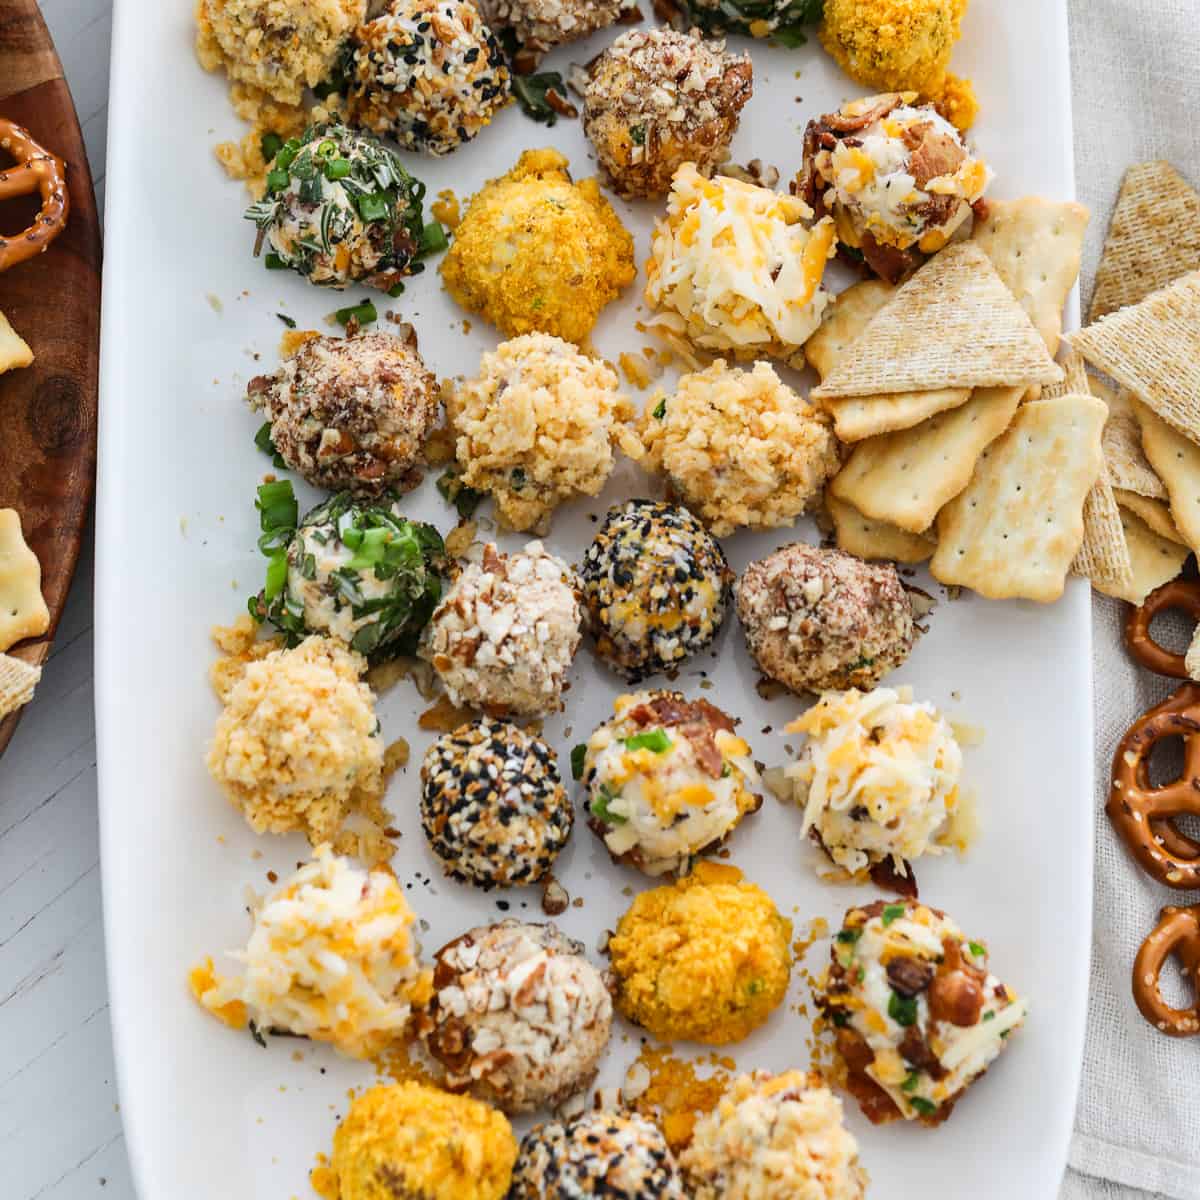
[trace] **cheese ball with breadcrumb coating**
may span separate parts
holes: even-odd
[[[786,996],[791,966],[791,922],[780,915],[771,898],[732,867],[701,861],[685,879],[637,895],[606,947],[615,973],[615,1006],[628,1019],[663,1041],[689,1040],[716,1046],[737,1042],[765,1023]]]
[[[510,172],[488,183],[473,197],[440,268],[446,289],[461,306],[484,317],[508,336],[543,331],[579,345],[588,336],[600,313],[636,276],[632,239],[592,178],[575,183],[568,171],[568,160],[555,149],[526,150]]]

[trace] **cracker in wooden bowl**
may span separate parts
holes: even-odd
[[[45,633],[49,626],[49,612],[41,592],[41,571],[38,559],[24,541],[18,514],[14,509],[0,509],[0,653],[19,641]]]

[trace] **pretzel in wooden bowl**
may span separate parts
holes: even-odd
[[[1188,1037],[1200,1033],[1200,904],[1183,908],[1167,907],[1162,910],[1158,924],[1142,945],[1135,960],[1133,971],[1133,994],[1139,1009],[1146,1020],[1162,1033],[1176,1037]],[[1172,1008],[1163,998],[1160,983],[1161,971],[1171,955],[1177,958],[1193,990],[1192,1007],[1183,1009]]]
[[[40,192],[42,205],[32,225],[16,235],[0,237],[0,273],[44,251],[65,227],[69,209],[69,197],[65,179],[66,169],[64,162],[36,142],[25,128],[0,117],[0,148],[15,160],[15,165],[0,172],[0,201]]]
[[[1188,581],[1177,579],[1161,586],[1149,594],[1141,605],[1131,610],[1126,620],[1124,634],[1127,647],[1132,657],[1139,663],[1155,673],[1173,678],[1188,679],[1189,675],[1184,654],[1169,652],[1151,636],[1150,628],[1153,621],[1160,614],[1169,611],[1180,611],[1200,623],[1200,581]]]

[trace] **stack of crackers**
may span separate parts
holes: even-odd
[[[969,587],[987,597],[1055,601],[1084,543],[1091,511],[1098,502],[1116,506],[1104,475],[1102,436],[1109,410],[1090,392],[1081,363],[1069,375],[1057,362],[1064,304],[1078,276],[1087,210],[1076,204],[1031,198],[989,203],[988,219],[978,223],[971,240],[947,247],[898,289],[876,281],[859,284],[841,295],[830,317],[804,348],[822,381],[811,397],[826,408],[850,454],[826,495],[840,547],[859,556],[912,563],[929,559],[932,575],[947,585]]]

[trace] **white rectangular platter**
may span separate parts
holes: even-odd
[[[346,1107],[347,1089],[371,1084],[372,1068],[278,1038],[265,1050],[202,1013],[187,993],[188,966],[245,942],[244,888],[268,890],[267,870],[287,874],[307,853],[301,838],[256,838],[206,775],[204,753],[218,709],[205,677],[214,656],[209,627],[233,620],[262,579],[253,491],[269,464],[252,443],[258,421],[242,403],[247,378],[275,367],[282,311],[311,328],[350,300],[254,262],[242,187],[225,179],[210,151],[215,141],[242,135],[219,78],[204,74],[193,59],[191,1],[117,0],[113,52],[105,283],[97,584],[97,689],[106,929],[122,1113],[142,1200],[268,1200],[310,1196],[306,1175]],[[1031,998],[1032,1016],[1005,1054],[940,1129],[870,1127],[846,1100],[876,1200],[970,1193],[975,1200],[1055,1197],[1065,1160],[1083,1042],[1091,905],[1092,822],[1090,629],[1087,587],[1075,579],[1056,606],[946,599],[941,589],[919,578],[939,599],[929,630],[895,679],[987,733],[982,746],[967,753],[967,776],[978,797],[983,833],[965,863],[952,856],[920,864],[921,895],[989,944],[996,973]],[[996,171],[995,196],[1074,196],[1066,13],[1062,0],[974,0],[954,67],[975,80],[983,108],[972,138]],[[386,693],[380,708],[386,739],[409,738],[412,763],[392,781],[387,802],[403,835],[394,865],[427,929],[422,941],[429,952],[470,926],[511,914],[540,919],[536,894],[485,895],[443,879],[421,835],[416,813],[419,760],[432,737],[415,728],[424,703],[406,682]],[[734,146],[735,162],[759,157],[789,177],[798,168],[804,122],[860,92],[812,42],[795,52],[750,43],[757,83]],[[800,814],[770,799],[732,838],[732,857],[800,928],[874,895],[818,881],[799,836]],[[545,130],[511,107],[473,144],[448,159],[409,162],[432,195],[449,186],[462,198],[511,165],[522,148],[553,143],[569,154],[578,178],[593,171],[578,121]],[[758,760],[784,762],[782,727],[798,710],[795,698],[763,702],[735,620],[729,620],[715,651],[686,666],[677,686],[695,693],[703,669],[716,685],[706,694],[739,718]],[[645,879],[614,865],[580,821],[556,872],[580,906],[559,920],[591,953]],[[442,377],[472,371],[496,334],[478,319],[469,332],[432,269],[389,304],[416,325],[426,362]],[[571,745],[607,715],[620,684],[581,649],[565,713],[545,727],[564,764]],[[795,973],[788,1001],[765,1028],[732,1050],[740,1068],[807,1066],[807,1022],[794,1010],[805,989]],[[656,485],[623,459],[603,496],[559,512],[548,544],[576,563],[609,502],[632,495],[657,495]],[[594,342],[611,359],[646,342],[632,327],[642,310],[636,284],[604,316]],[[795,531],[739,535],[724,542],[735,571],[793,537],[818,538],[807,522]],[[616,1084],[638,1051],[638,1032],[618,1023],[601,1079]],[[428,479],[408,508],[448,532],[452,517]],[[655,206],[618,204],[645,260]],[[588,61],[613,34],[556,53],[549,66]],[[806,962],[815,971],[829,952],[819,943]],[[300,485],[302,507],[317,496]]]

